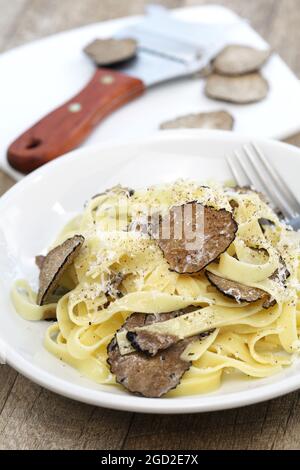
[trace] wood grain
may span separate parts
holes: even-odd
[[[300,449],[300,409],[298,392],[261,404],[235,410],[197,415],[173,416],[158,416],[111,411],[74,402],[45,390],[19,375],[7,366],[0,366],[0,449],[7,449],[163,449]],[[5,11],[5,20],[0,15],[0,46],[3,50],[45,35],[91,22],[141,12],[145,4],[150,2],[139,0],[118,1],[114,0],[29,0],[15,0],[11,2],[0,0],[0,11]],[[190,5],[219,3],[229,7],[250,20],[255,27],[283,57],[300,78],[300,19],[299,0],[197,0],[170,0],[158,2],[172,7]],[[0,195],[13,183],[11,179],[0,173]],[[300,134],[287,140],[291,143],[300,146]]]

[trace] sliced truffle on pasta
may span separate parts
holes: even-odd
[[[37,267],[41,270],[45,259],[46,257],[43,255],[37,255],[35,258],[35,263]]]
[[[187,361],[181,359],[181,355],[189,344],[197,339],[197,337],[191,337],[178,341],[152,357],[141,352],[133,352],[123,355],[121,354],[117,339],[117,334],[107,347],[108,355],[108,362],[111,371],[116,377],[117,382],[122,385],[131,392],[147,397],[155,398],[160,397],[178,385],[184,373],[190,368],[191,362]],[[156,322],[156,316],[151,314],[134,313],[128,318],[123,326],[122,330],[130,330],[152,324]],[[161,314],[160,321],[172,318],[178,314],[178,311],[166,314]]]
[[[238,185],[232,188],[232,189],[239,194],[249,194],[253,193],[259,196],[261,200],[267,204],[271,203],[270,202],[266,195],[260,191],[259,191],[254,188],[250,186],[238,186]]]
[[[281,219],[283,218],[283,215],[280,209],[272,205],[266,194],[263,193],[250,186],[236,186],[232,188],[230,188],[230,189],[239,194],[249,194],[253,193],[259,196],[261,200],[265,203],[270,206],[271,205],[276,215]],[[258,221],[263,231],[264,231],[265,227],[275,225],[274,222],[264,218],[259,218]],[[231,200],[230,203],[233,208],[238,207],[238,205],[237,201]]]
[[[132,331],[130,324],[127,329],[126,339],[130,342],[132,347],[139,352],[142,352],[150,356],[155,356],[160,351],[168,348],[179,341],[181,340],[177,335],[171,334],[162,334],[145,331]],[[150,325],[154,323],[160,323],[194,311],[199,309],[199,307],[187,307],[187,308],[177,311],[167,313],[151,314],[147,314],[143,326]]]
[[[129,197],[133,196],[135,191],[131,188],[122,186],[123,185],[118,184],[104,191],[105,192],[95,194],[91,199],[94,199],[100,196],[112,194],[117,195]]]
[[[250,186],[239,186],[237,185],[232,187],[226,188],[226,192],[229,192],[230,195],[241,194],[249,194],[253,193],[259,196],[262,201],[268,204],[269,204],[269,202],[264,194],[256,190]],[[238,201],[234,199],[230,199],[229,202],[232,208],[234,209],[238,207],[239,207]]]
[[[110,276],[110,278],[108,279],[105,291],[108,296],[114,299],[122,297],[122,293],[120,289],[120,287],[124,278],[124,276],[120,272]]]
[[[238,302],[246,302],[250,303],[255,302],[259,300],[263,300],[263,307],[268,308],[275,305],[276,301],[266,292],[261,289],[247,286],[241,283],[223,278],[208,271],[206,271],[206,275],[211,284],[219,290],[220,292],[228,297],[235,299]]]
[[[235,238],[238,226],[233,217],[232,213],[224,209],[217,210],[212,207],[203,205],[196,202],[192,202],[179,206],[174,206],[167,215],[160,217],[150,225],[150,235],[157,240],[159,246],[163,252],[165,258],[170,265],[170,269],[178,273],[187,273],[192,274],[200,271],[213,261],[228,248]]]
[[[158,351],[166,349],[180,340],[178,336],[170,334],[171,335],[163,335],[157,334],[157,335],[149,333],[149,337],[145,331],[145,335],[142,334],[140,335],[132,329],[132,325],[129,323],[125,329],[127,330],[126,338],[131,344],[133,348],[150,356],[155,356]],[[146,314],[143,325],[144,326],[150,325],[154,323],[158,323],[166,321],[172,318],[175,318],[184,314],[191,311],[195,310],[195,307],[167,313],[151,314]]]
[[[287,280],[290,275],[290,273],[282,256],[280,256],[279,259],[279,265],[278,269],[274,272],[270,278],[270,279],[279,283],[285,286]]]
[[[266,218],[260,218],[259,217],[258,222],[263,233],[265,233],[267,227],[268,228],[275,228],[275,223],[272,221]]]
[[[130,342],[132,346],[136,351],[141,352],[147,355],[152,357],[156,355],[160,351],[164,350],[168,348],[172,345],[177,343],[180,339],[176,336],[172,335],[155,333],[146,331],[142,331],[136,332],[132,331],[128,331],[126,337]]]
[[[75,235],[53,249],[44,258],[41,264],[39,279],[39,289],[37,299],[37,305],[44,305],[48,303],[51,296],[59,284],[60,279],[67,268],[74,260],[78,254],[85,240],[83,236],[79,235]]]
[[[164,350],[177,343],[182,340],[178,336],[170,334],[166,334],[148,331],[146,330],[138,330],[136,331],[128,331],[126,336],[135,350],[141,352],[150,356],[151,357],[155,356],[159,352]],[[209,330],[209,331],[199,334],[199,339],[210,335],[213,330]]]

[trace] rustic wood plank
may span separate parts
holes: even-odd
[[[23,422],[31,412],[32,407],[37,397],[41,392],[41,388],[37,385],[31,383],[19,375],[18,375],[13,386],[10,394],[7,399],[0,416],[0,433],[1,437],[0,442],[0,448],[5,449],[14,448],[13,443],[19,440],[19,439],[23,441],[24,435],[20,431]],[[7,432],[11,437],[10,439],[6,439]],[[22,444],[17,448],[23,448]]]
[[[0,196],[6,192],[15,182],[13,179],[2,171],[0,169]]]
[[[185,6],[189,6],[209,4],[217,4],[231,9],[241,16],[251,21],[251,23],[256,30],[262,35],[264,36],[272,20],[274,13],[278,0],[256,0],[252,1],[230,0],[185,0]]]
[[[6,365],[1,365],[0,368],[0,416],[6,404],[8,398],[10,394],[18,375],[13,369]]]
[[[266,38],[271,42],[272,46],[282,57],[285,61],[300,78],[300,54],[298,45],[300,40],[300,30],[299,26],[300,22],[299,0],[285,0],[284,2],[280,1],[277,4],[276,15],[274,15],[273,20],[269,28],[269,32]]]
[[[0,0],[0,13],[1,11],[0,20],[0,51],[5,50],[5,45],[10,39],[13,34],[14,30],[17,25],[20,18],[27,5],[28,0],[14,0],[13,2],[5,0]]]
[[[19,374],[0,416],[0,449],[116,449],[120,448],[126,434],[131,417],[129,413],[116,412],[79,403],[62,397],[46,390],[31,382]],[[0,408],[1,406],[1,394],[0,396]]]
[[[117,2],[114,0],[89,0],[85,1],[79,0],[51,0],[47,1],[43,0],[27,0],[26,9],[23,10],[23,14],[15,28],[14,33],[7,40],[4,48],[8,49],[35,39],[39,38],[65,30],[100,21],[108,20],[114,18],[142,13],[148,1],[144,0],[133,0]],[[158,2],[168,7],[179,7],[183,2],[183,0],[166,0]],[[4,2],[7,0],[0,0]]]
[[[300,449],[300,419],[299,392],[265,403],[240,409],[200,415],[170,416],[156,416],[118,412],[94,407],[74,402],[45,390],[19,375],[7,366],[0,366],[0,449],[121,449],[245,449]],[[5,16],[0,17],[0,49],[7,49],[31,40],[66,29],[101,20],[142,12],[147,0],[129,0],[123,3],[112,0],[63,0],[16,0],[12,2],[0,0],[0,11],[5,11]],[[218,3],[233,9],[239,14],[251,20],[254,26],[281,54],[295,72],[300,76],[300,64],[298,47],[300,31],[300,20],[297,0],[253,0],[249,2],[238,0],[218,0]],[[166,0],[157,2],[171,7],[209,3],[213,4],[216,0]],[[0,194],[6,191],[14,182],[0,172]],[[289,139],[290,143],[300,146],[300,134]]]
[[[205,413],[200,415],[168,416],[135,415],[124,446],[128,449],[174,450],[179,449],[219,450],[234,449],[263,449],[300,448],[299,426],[296,426],[299,411],[298,403],[299,393],[294,393],[278,399],[252,406],[239,409],[213,413]]]

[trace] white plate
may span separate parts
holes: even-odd
[[[101,406],[131,411],[165,413],[179,413],[209,411],[241,406],[269,399],[296,390],[300,384],[300,365],[299,361],[272,378],[252,380],[235,380],[228,378],[217,392],[204,395],[175,398],[149,399],[134,396],[110,386],[100,386],[84,378],[75,370],[59,361],[43,348],[44,333],[49,324],[45,322],[27,322],[16,314],[10,300],[9,291],[15,279],[25,276],[36,286],[38,272],[34,262],[34,256],[47,248],[63,225],[78,212],[82,210],[83,203],[94,194],[118,183],[135,187],[143,187],[150,184],[164,183],[180,177],[192,178],[201,181],[212,177],[221,181],[231,177],[223,156],[252,139],[235,134],[217,131],[170,131],[156,136],[122,144],[105,144],[76,151],[49,164],[22,180],[0,199],[0,342],[6,345],[5,352],[8,363],[30,379],[51,390],[71,398]],[[268,140],[255,139],[274,163],[295,193],[300,198],[298,179],[300,168],[300,150],[294,147]]]
[[[111,36],[121,29],[138,21],[141,17],[131,17],[90,25],[50,37],[18,48],[0,55],[0,109],[2,125],[0,140],[0,164],[8,172],[17,178],[23,176],[9,168],[6,159],[6,152],[9,145],[17,136],[39,119],[79,91],[92,76],[95,67],[82,52],[83,47],[96,37]],[[236,119],[235,130],[242,133],[248,133],[250,129],[254,135],[281,139],[300,131],[300,115],[299,111],[300,93],[300,82],[278,55],[274,54],[262,71],[270,83],[270,92],[267,99],[259,103],[245,106],[232,105],[205,98],[203,91],[205,81],[198,78],[186,78],[152,88],[144,95],[115,112],[101,123],[84,145],[88,145],[110,140],[120,141],[128,137],[152,135],[162,122],[187,113],[221,109],[228,109]],[[250,26],[231,11],[221,6],[208,5],[175,10],[171,13],[185,21],[210,23],[214,22],[228,23],[239,22],[239,26],[232,28],[228,42],[249,44],[258,47],[266,47],[266,43]]]

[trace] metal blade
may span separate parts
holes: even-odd
[[[167,59],[163,57],[142,51],[139,51],[136,59],[127,65],[119,66],[118,70],[128,75],[141,79],[146,86],[149,87],[158,83],[185,76],[190,74],[185,64],[175,61]]]
[[[187,64],[200,58],[203,52],[201,47],[194,46],[176,38],[164,35],[160,32],[151,31],[142,27],[144,26],[135,26],[128,29],[119,34],[123,37],[130,35],[136,39],[138,43],[139,50],[146,51],[160,55],[170,59],[176,60]]]
[[[132,37],[138,41],[138,55],[135,61],[120,68],[123,72],[142,79],[148,86],[164,81],[192,74],[206,66],[217,52],[225,45],[227,33],[235,24],[219,24],[189,23],[178,20],[171,16],[165,8],[157,6],[152,6],[147,16],[139,23],[119,32],[116,36],[117,38]]]
[[[187,22],[177,19],[164,7],[156,5],[152,5],[147,8],[147,13],[148,13],[143,21],[137,25],[142,31],[154,34],[160,34],[164,37],[179,41],[183,44],[189,45],[191,47],[196,51],[203,51],[221,40],[225,32],[231,29],[234,23],[229,24],[217,23],[210,23],[212,24],[198,22],[196,23]],[[235,22],[236,25],[240,23]]]

